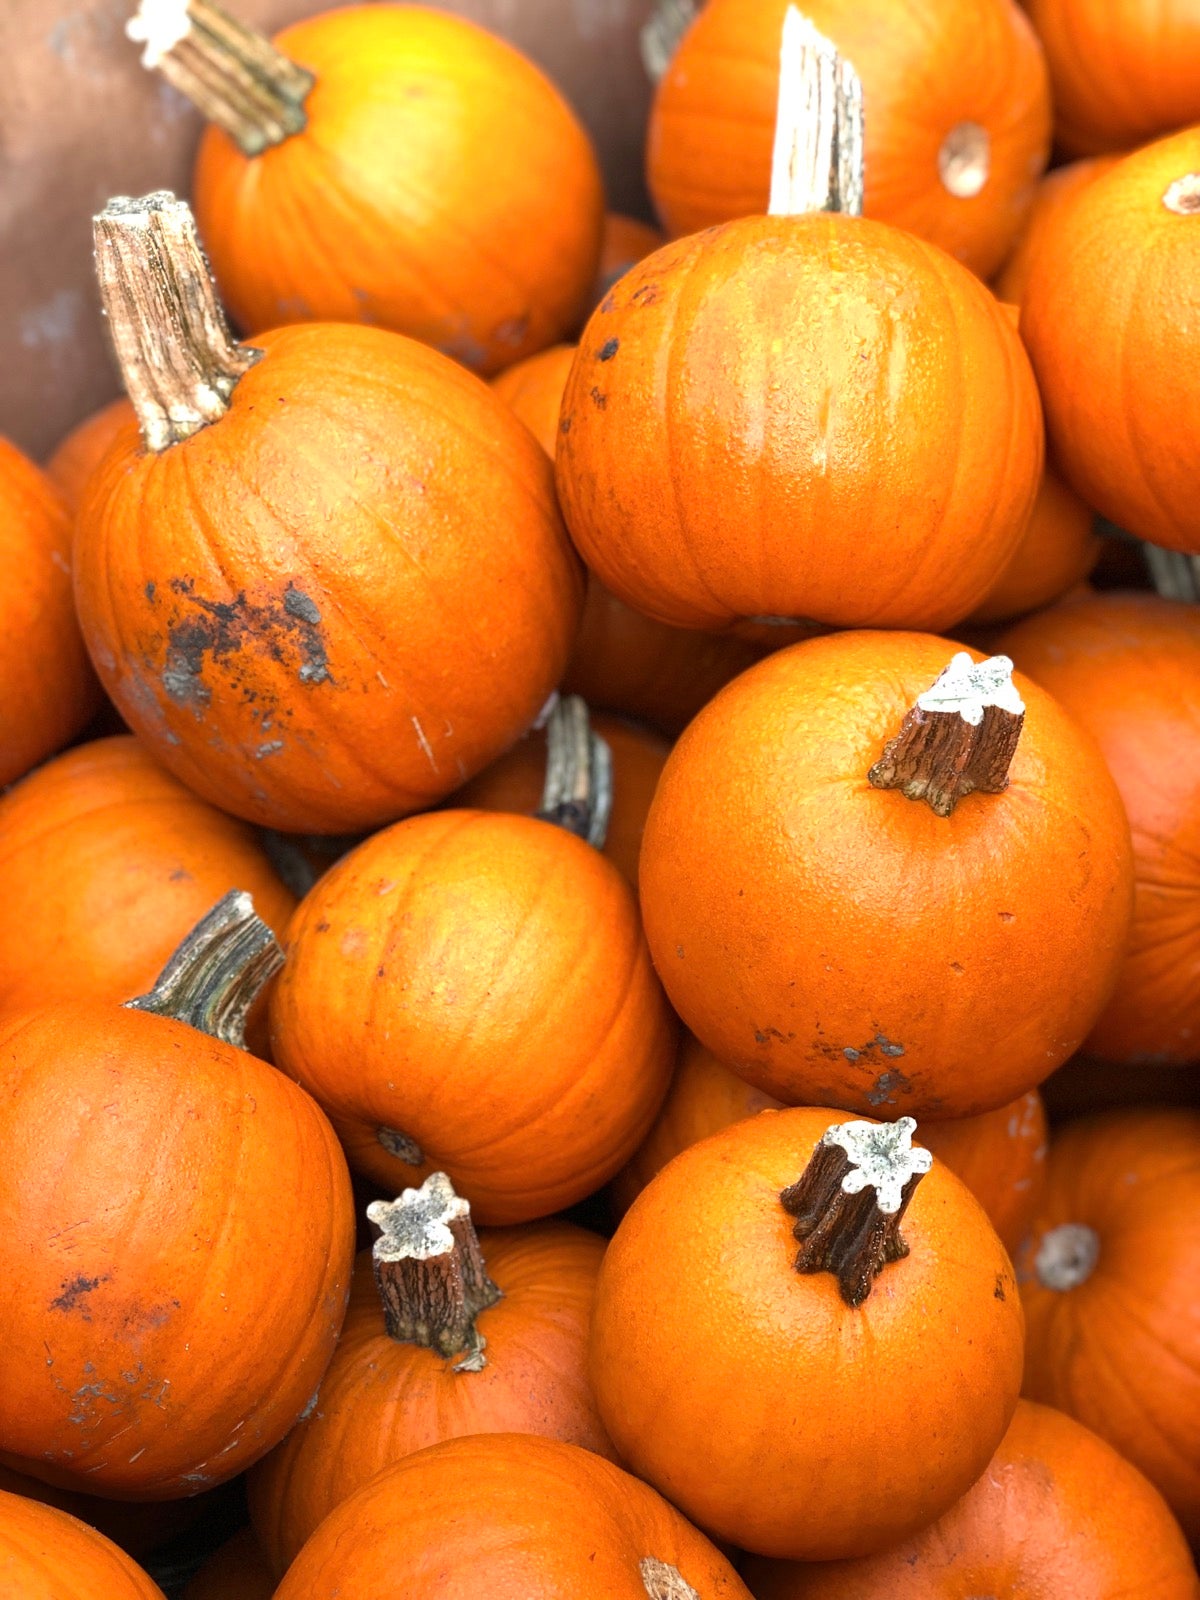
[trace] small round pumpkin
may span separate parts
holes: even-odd
[[[8,441],[0,437],[0,559],[10,575],[0,647],[0,789],[65,744],[86,725],[101,700],[76,623],[71,588],[71,533],[66,504],[48,477]]]
[[[1101,540],[1096,531],[1093,511],[1069,488],[1047,459],[1031,515],[1017,549],[985,597],[968,619],[969,626],[990,625],[1020,617],[1053,603],[1087,578],[1100,556]]]
[[[112,1600],[165,1600],[162,1591],[132,1559],[97,1531],[72,1516],[40,1502],[0,1491],[0,1591],[16,1600]]]
[[[1063,1409],[1107,1440],[1159,1488],[1193,1542],[1200,1541],[1200,1460],[1195,1449],[1200,1433],[1200,1233],[1200,1111],[1162,1109],[1113,1112],[1070,1124],[1051,1143],[1046,1201],[1018,1264],[1028,1327],[1024,1392],[1029,1398]]]
[[[805,0],[803,12],[862,76],[866,149],[865,213],[931,240],[985,278],[1001,264],[1024,217],[1049,149],[1050,111],[1045,61],[1029,22],[1010,0],[911,0],[901,11],[889,0]],[[658,87],[648,132],[647,171],[652,197],[669,234],[684,234],[766,209],[779,78],[779,42],[788,0],[710,0],[682,41]]]
[[[632,892],[615,867],[579,838],[548,822],[501,813],[449,810],[409,819],[373,836],[329,871],[303,901],[289,930],[289,960],[271,998],[273,1058],[324,1106],[344,1141],[351,1166],[394,1194],[436,1169],[446,1171],[481,1223],[509,1223],[544,1216],[582,1199],[608,1180],[640,1143],[666,1092],[677,1044],[674,1021],[652,969]]]
[[[757,1600],[958,1600],[983,1593],[1043,1600],[1196,1600],[1200,1590],[1192,1560],[1178,1526],[1162,1498],[1141,1473],[1094,1434],[1058,1411],[1022,1400],[988,1469],[957,1503],[924,1530],[885,1553],[859,1561],[801,1565],[750,1558],[744,1572]]]
[[[1086,1052],[1112,1062],[1186,1065],[1200,1059],[1200,612],[1196,607],[1138,592],[1082,593],[1006,632],[1001,646],[1096,739],[1119,790],[1131,824],[1135,871],[1134,918],[1123,965],[1112,998],[1085,1043]]]
[[[605,1254],[593,1317],[591,1372],[601,1416],[621,1457],[700,1525],[750,1551],[793,1560],[842,1559],[873,1552],[906,1537],[947,1509],[981,1473],[1008,1426],[1020,1388],[1023,1325],[1012,1265],[975,1198],[942,1164],[910,1142],[915,1123],[839,1122],[837,1112],[804,1108],[759,1114],[688,1148],[657,1175],[626,1214]]]
[[[275,1590],[275,1579],[252,1529],[244,1528],[213,1553],[183,1589],[180,1600],[271,1600]]]
[[[1122,803],[1097,748],[1048,695],[1023,678],[1014,686],[1005,657],[983,663],[944,640],[920,635],[861,632],[817,639],[774,654],[726,687],[692,723],[668,758],[646,826],[638,879],[647,936],[667,992],[686,1025],[732,1069],[783,1101],[842,1106],[876,1116],[960,1117],[1000,1107],[1030,1089],[1077,1048],[1109,997],[1122,959],[1132,908],[1132,852]]]
[[[552,460],[556,451],[562,395],[574,359],[575,345],[558,343],[508,368],[492,381],[491,388],[515,413],[535,437]]]
[[[1200,449],[1200,393],[1191,378],[1194,310],[1188,289],[1200,273],[1200,129],[1193,129],[1137,151],[1066,197],[1048,224],[1045,238],[1032,259],[1021,311],[1021,331],[1038,376],[1054,458],[1073,488],[1109,521],[1147,541],[1171,549],[1200,553],[1200,515],[1190,463]]]
[[[1058,212],[1074,193],[1084,188],[1115,164],[1117,157],[1097,157],[1066,164],[1046,173],[1039,183],[1024,225],[1009,256],[992,282],[1000,301],[1019,307],[1024,297],[1033,258],[1040,249]]]
[[[418,1190],[407,1190],[395,1203],[373,1202],[367,1215],[385,1230],[374,1247],[358,1256],[346,1322],[313,1410],[249,1476],[251,1517],[273,1565],[281,1575],[325,1516],[379,1472],[430,1443],[481,1433],[525,1433],[558,1439],[614,1457],[587,1384],[587,1343],[596,1279],[604,1252],[604,1240],[562,1221],[475,1234],[466,1203],[457,1198],[444,1174],[432,1174]]]
[[[66,436],[46,462],[46,473],[56,484],[72,515],[77,511],[90,478],[123,426],[135,417],[128,397],[121,396],[90,415]]]

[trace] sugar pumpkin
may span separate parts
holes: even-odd
[[[92,1600],[100,1594],[107,1600],[165,1600],[161,1590],[129,1556],[91,1527],[64,1512],[21,1496],[0,1491],[0,1591],[23,1600]]]
[[[772,655],[726,687],[687,729],[668,759],[647,822],[639,871],[643,917],[658,972],[683,1021],[717,1056],[751,1082],[788,1103],[839,1105],[871,1115],[964,1116],[996,1108],[1033,1087],[1078,1047],[1113,991],[1131,921],[1133,864],[1125,811],[1098,749],[1051,699],[999,657],[973,668],[975,658],[932,636],[856,632],[809,641]]]
[[[1076,191],[1085,187],[1116,163],[1117,157],[1095,157],[1064,164],[1046,173],[1038,184],[1030,210],[1009,256],[992,282],[1001,301],[1020,307],[1034,255],[1039,251],[1058,211]]]
[[[555,454],[562,394],[574,358],[575,346],[571,344],[556,344],[511,366],[492,380],[493,391],[509,406],[533,434],[552,460]]]
[[[131,423],[122,431],[91,483],[76,528],[76,599],[91,650],[114,702],[164,765],[200,794],[246,819],[295,832],[345,833],[427,806],[487,764],[532,722],[561,675],[583,600],[580,574],[557,513],[549,468],[541,449],[483,383],[434,351],[386,330],[333,324],[285,328],[260,339],[261,352],[229,343],[185,207],[170,196],[110,206],[98,221],[98,249],[114,327],[146,442]],[[204,308],[200,336],[181,317],[188,297]]]
[[[600,259],[596,284],[593,293],[593,303],[598,303],[617,280],[631,267],[662,245],[666,241],[661,231],[641,219],[610,210],[605,215]]]
[[[46,462],[46,474],[53,480],[73,515],[78,507],[89,479],[124,424],[133,419],[134,413],[127,397],[122,396],[91,414],[64,438]]]
[[[992,625],[1037,611],[1059,599],[1087,578],[1100,556],[1101,541],[1092,511],[1068,486],[1047,459],[1032,511],[1019,545],[985,597],[968,618],[969,626]]]

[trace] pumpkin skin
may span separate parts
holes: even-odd
[[[15,780],[82,730],[101,700],[77,626],[72,599],[70,522],[63,501],[51,481],[11,443],[0,437],[0,553],[6,569],[21,579],[10,583],[0,653],[0,788]]]
[[[355,1241],[349,1176],[332,1131],[311,1100],[272,1067],[181,1022],[98,1003],[78,1003],[6,1020],[0,1027],[0,1131],[8,1155],[0,1185],[4,1261],[0,1308],[5,1334],[0,1391],[0,1445],[29,1473],[131,1499],[184,1498],[240,1472],[277,1443],[303,1410],[327,1365],[344,1315]],[[286,1221],[286,1254],[280,1246],[280,1217]]]
[[[609,746],[613,763],[613,798],[603,853],[629,882],[636,887],[639,854],[646,819],[670,746],[652,732],[611,716],[593,713],[590,718],[592,728]],[[546,737],[543,730],[532,730],[520,743],[454,796],[455,806],[533,814],[540,808],[546,768]]]
[[[1086,579],[1099,559],[1101,544],[1091,509],[1069,488],[1047,460],[1031,516],[1018,548],[986,597],[967,620],[972,626],[989,625],[1026,615],[1056,601]]]
[[[127,719],[165,766],[205,798],[252,821],[295,832],[350,833],[433,803],[496,756],[532,722],[561,675],[583,602],[579,570],[562,531],[545,454],[484,384],[433,351],[383,330],[329,325],[281,330],[258,341],[267,354],[238,381],[224,417],[156,455],[143,452],[134,425],[122,431],[92,481],[76,526],[76,596],[84,628],[105,685]],[[448,619],[470,619],[447,649]]]
[[[102,1594],[105,1600],[165,1600],[162,1591],[122,1550],[86,1524],[55,1508],[5,1492],[0,1492],[0,1592],[25,1600],[91,1600]]]
[[[0,800],[0,1009],[11,1012],[81,998],[121,1002],[147,991],[185,935],[231,887],[250,892],[259,915],[282,938],[296,901],[275,874],[251,829],[205,803],[160,767],[134,737],[119,736],[76,747],[42,767]]]
[[[194,1526],[204,1514],[206,1507],[204,1496],[188,1501],[150,1502],[129,1502],[106,1499],[50,1484],[13,1469],[0,1456],[0,1489],[9,1494],[39,1501],[87,1524],[130,1555],[139,1560]]]
[[[990,1466],[971,1489],[933,1524],[893,1550],[853,1563],[799,1565],[749,1558],[745,1573],[757,1600],[959,1600],[984,1593],[1043,1600],[1087,1595],[1088,1600],[1196,1600],[1200,1587],[1180,1530],[1161,1496],[1139,1472],[1100,1439],[1060,1412],[1022,1400]]]
[[[201,141],[194,178],[195,211],[222,294],[235,318],[249,333],[301,321],[368,322],[406,333],[484,374],[493,373],[571,334],[588,305],[600,251],[603,211],[602,179],[588,136],[552,83],[518,51],[472,23],[417,5],[360,5],[329,11],[285,30],[274,42],[285,55],[314,72],[317,82],[305,102],[308,127],[251,159],[221,130],[210,125]]]
[[[671,1595],[671,1589],[652,1589],[639,1570],[647,1560],[672,1566],[703,1600],[750,1600],[750,1595],[723,1556],[653,1489],[590,1452],[565,1443],[513,1434],[471,1436],[436,1445],[404,1459],[341,1505],[309,1540],[276,1592],[276,1600],[332,1600],[336,1596],[404,1596],[406,1600],[441,1600],[482,1593],[496,1600],[647,1600],[648,1594]]]
[[[1024,218],[1049,151],[1050,110],[1045,60],[1029,22],[1009,0],[962,0],[951,7],[934,0],[913,0],[900,11],[887,0],[807,0],[803,12],[856,68],[864,85],[865,214],[929,239],[985,278],[1001,264]],[[652,198],[668,233],[678,236],[767,209],[779,76],[779,51],[786,0],[710,0],[678,48],[657,89],[648,132],[647,172]],[[984,129],[991,143],[983,186],[941,172],[945,142],[964,124]]]
[[[614,212],[605,214],[600,260],[596,284],[593,294],[593,304],[598,303],[618,279],[635,264],[662,246],[666,241],[660,230],[637,218]]]
[[[183,1590],[181,1600],[271,1600],[275,1587],[275,1580],[252,1530],[245,1528],[219,1548],[202,1566]]]
[[[1023,299],[1034,256],[1040,249],[1057,213],[1073,194],[1084,188],[1116,164],[1117,157],[1096,157],[1066,164],[1045,174],[1038,185],[1024,225],[1008,258],[992,284],[1001,301],[1019,307]]]
[[[564,396],[556,472],[563,514],[588,567],[625,603],[671,625],[719,631],[740,620],[786,619],[834,624],[941,628],[961,619],[983,598],[1019,543],[1041,477],[1042,437],[1037,390],[1020,340],[988,290],[941,251],[883,224],[847,216],[753,217],[669,245],[627,273],[587,325]]]
[[[1057,211],[1033,260],[1021,309],[1021,331],[1037,374],[1056,460],[1074,489],[1112,523],[1150,542],[1173,549],[1200,553],[1200,521],[1190,464],[1200,443],[1200,399],[1189,373],[1195,309],[1190,287],[1197,281],[1200,243],[1195,194],[1174,200],[1181,210],[1168,209],[1174,185],[1200,172],[1200,130],[1194,129],[1135,152],[1068,197]]]
[[[492,390],[516,413],[552,460],[555,452],[562,395],[574,358],[575,345],[559,343],[508,368],[492,381]]]
[[[45,472],[53,480],[73,516],[83,497],[88,481],[123,426],[134,419],[133,407],[127,398],[121,396],[90,415],[64,438],[46,462]]]
[[[862,633],[816,639],[773,655],[727,686],[685,732],[667,761],[647,823],[639,871],[643,916],[656,967],[683,1022],[732,1070],[787,1103],[821,1103],[891,1120],[905,1113],[939,1119],[990,1111],[1032,1088],[1077,1048],[1109,997],[1122,959],[1132,905],[1132,855],[1120,797],[1094,744],[1037,685],[1016,677],[1027,712],[1004,794],[970,794],[949,818],[868,782],[867,774],[909,709],[948,663],[956,647],[927,635]]]
[[[603,1239],[556,1220],[519,1229],[484,1231],[479,1238],[488,1272],[505,1297],[478,1316],[478,1330],[486,1340],[486,1364],[481,1371],[462,1371],[432,1350],[388,1337],[368,1251],[357,1261],[347,1319],[333,1360],[321,1384],[317,1407],[250,1476],[251,1514],[262,1544],[281,1575],[325,1516],[378,1473],[406,1456],[445,1439],[483,1433],[527,1433],[561,1440],[615,1458],[598,1417],[586,1377],[587,1340],[596,1279],[604,1252]]]
[[[778,1195],[799,1176],[815,1143],[840,1116],[834,1111],[806,1108],[758,1114],[690,1147],[664,1168],[635,1201],[611,1241],[601,1272],[592,1324],[591,1373],[601,1416],[622,1458],[698,1524],[748,1550],[789,1559],[840,1559],[871,1552],[903,1538],[940,1514],[979,1476],[1008,1426],[1020,1388],[1023,1327],[1011,1264],[973,1195],[936,1159],[903,1216],[909,1256],[882,1269],[868,1298],[856,1309],[844,1304],[832,1274],[797,1275],[792,1222]]]
[[[498,813],[446,811],[408,820],[374,836],[330,870],[302,902],[288,934],[289,960],[271,996],[274,1059],[326,1108],[343,1141],[351,1166],[394,1194],[435,1170],[445,1171],[480,1223],[504,1224],[543,1216],[577,1202],[608,1180],[640,1143],[666,1092],[676,1048],[674,1021],[653,972],[632,893],[615,868],[590,846],[550,823]],[[379,1129],[393,1129],[418,1145],[423,1161],[403,1161],[380,1142]]]
[[[1001,646],[1095,738],[1108,764],[1130,820],[1135,862],[1134,920],[1124,962],[1112,997],[1083,1047],[1090,1054],[1112,1062],[1183,1065],[1200,1059],[1200,614],[1195,607],[1142,593],[1084,593],[1005,633]]]
[[[1024,1393],[1030,1398],[1060,1408],[1108,1441],[1157,1485],[1193,1543],[1200,1540],[1200,1462],[1194,1445],[1200,1434],[1200,1309],[1196,1293],[1200,1248],[1195,1221],[1200,1200],[1200,1111],[1162,1109],[1113,1112],[1071,1124],[1058,1134],[1050,1150],[1046,1202],[1019,1262],[1028,1333]],[[1038,1260],[1049,1232],[1067,1224],[1081,1225],[1097,1235],[1098,1254],[1090,1274],[1071,1288],[1059,1290],[1042,1283]]]

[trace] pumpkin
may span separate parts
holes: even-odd
[[[46,472],[56,485],[73,516],[82,500],[88,481],[122,427],[135,416],[127,397],[121,396],[90,415],[64,438],[46,462]]]
[[[634,265],[666,242],[662,232],[638,218],[611,211],[605,215],[597,280],[593,293],[593,303],[598,303],[619,278]]]
[[[71,595],[70,526],[64,503],[48,478],[12,444],[0,437],[0,556],[11,575],[3,634],[0,638],[0,788],[13,781],[80,732],[99,705],[99,697],[76,622]]]
[[[1012,1254],[1023,1239],[1042,1197],[1046,1148],[1046,1120],[1039,1093],[1033,1089],[1010,1104],[978,1116],[922,1124],[916,1142],[930,1150],[962,1180],[981,1203],[1006,1249]],[[630,1162],[614,1179],[610,1189],[617,1209],[622,1215],[660,1169],[682,1150],[725,1127],[768,1109],[782,1109],[781,1103],[726,1068],[694,1038],[684,1040],[672,1085],[656,1122]]]
[[[516,414],[538,441],[552,460],[555,454],[562,394],[575,355],[575,345],[558,343],[509,367],[492,380],[492,389]]]
[[[282,329],[259,340],[262,353],[227,342],[186,206],[166,196],[115,203],[98,221],[98,247],[113,325],[147,445],[131,423],[121,431],[92,481],[76,527],[76,596],[85,634],[112,699],[166,767],[204,797],[252,821],[295,832],[344,833],[429,805],[487,764],[529,726],[561,675],[583,600],[578,570],[557,515],[549,466],[533,439],[481,382],[436,352],[382,329],[326,325]],[[202,352],[178,332],[183,300],[204,305]]]
[[[1058,212],[1076,192],[1084,188],[1114,165],[1117,157],[1095,157],[1066,164],[1046,173],[1039,183],[1024,225],[1009,256],[993,281],[996,293],[1002,301],[1019,307],[1023,299],[1034,256],[1039,251]]]
[[[251,829],[204,802],[164,770],[133,737],[97,740],[64,753],[25,779],[0,801],[0,1008],[11,1012],[83,998],[120,1003],[148,989],[177,944],[231,886],[250,892],[263,918],[281,937],[296,902],[271,867]]]
[[[1019,545],[982,602],[975,609],[968,621],[971,626],[991,625],[1025,615],[1059,599],[1087,578],[1100,556],[1101,540],[1095,528],[1093,512],[1065,483],[1047,459],[1031,516]]]
[[[1004,1105],[1034,1086],[1076,1049],[1108,1000],[1122,960],[1132,906],[1132,853],[1121,800],[1095,745],[1050,698],[998,656],[984,662],[932,636],[862,632],[817,639],[776,653],[727,686],[693,722],[668,757],[646,825],[638,878],[647,937],[667,993],[686,1025],[730,1068],[784,1102],[843,1106],[872,1116],[965,1117]]]
[[[1087,1596],[1089,1600],[1196,1600],[1200,1586],[1180,1529],[1160,1495],[1139,1472],[1094,1434],[1058,1411],[1022,1400],[989,1467],[965,1496],[928,1527],[886,1553],[851,1563],[800,1565],[750,1558],[745,1574],[757,1600],[956,1600],[982,1592],[1035,1597]]]
[[[0,1490],[0,1591],[19,1600],[92,1600],[101,1595],[107,1600],[165,1600],[162,1591],[134,1561],[105,1537],[71,1515],[39,1502]]]
[[[804,0],[803,13],[855,67],[862,78],[866,148],[865,213],[936,243],[985,278],[1001,264],[1024,218],[1049,150],[1050,109],[1045,61],[1029,22],[1010,0],[961,0],[951,7],[934,0],[913,0],[899,13],[891,0]],[[669,234],[689,233],[767,209],[779,67],[779,39],[788,0],[710,0],[685,36],[657,87],[648,134],[647,175],[654,204]]]
[[[501,1433],[455,1439],[418,1452],[372,1480],[330,1515],[300,1553],[276,1592],[276,1600],[330,1600],[339,1595],[403,1595],[406,1600],[440,1600],[449,1593],[486,1594],[489,1600],[529,1600],[530,1595],[588,1600],[748,1600],[749,1594],[723,1556],[654,1490],[607,1461],[576,1446],[540,1438]]]
[[[276,1070],[237,1047],[245,1009],[279,960],[278,947],[244,895],[230,895],[185,940],[150,993],[124,1008],[95,1001],[67,1002],[0,1021],[0,1135],[7,1153],[0,1185],[0,1318],[6,1334],[0,1364],[0,1447],[28,1473],[130,1499],[182,1498],[233,1476],[277,1444],[308,1404],[330,1357],[345,1311],[355,1235],[349,1177],[332,1130],[313,1102]]]
[[[1119,1450],[1160,1489],[1192,1541],[1200,1540],[1200,1462],[1194,1446],[1200,1431],[1200,1315],[1196,1287],[1200,1266],[1196,1217],[1200,1201],[1200,1111],[1178,1109],[1135,1109],[1107,1113],[1069,1124],[1051,1143],[1046,1200],[1018,1262],[1028,1326],[1024,1392],[1029,1398],[1064,1409]]]
[[[1183,287],[1195,280],[1200,257],[1200,130],[1193,129],[1130,155],[1063,200],[1032,262],[1021,311],[1021,331],[1036,370],[1056,460],[1073,488],[1109,521],[1149,542],[1175,550],[1200,552],[1200,519],[1189,462],[1200,444],[1200,396],[1190,378],[1193,306]]]
[[[328,872],[303,901],[289,930],[289,962],[272,995],[272,1040],[277,1064],[307,1088],[330,1114],[353,1167],[393,1194],[434,1170],[445,1170],[480,1221],[495,1224],[529,1220],[570,1206],[606,1182],[640,1143],[666,1092],[675,1052],[674,1022],[652,969],[632,893],[614,866],[579,838],[548,822],[500,813],[449,810],[406,820],[372,837]]]
[[[587,307],[599,257],[603,216],[602,180],[589,137],[557,90],[525,56],[473,23],[418,5],[358,5],[326,12],[287,29],[273,42],[237,25],[211,0],[179,0],[175,7],[144,0],[133,31],[146,45],[145,63],[190,97],[211,123],[201,141],[193,183],[197,216],[225,299],[242,328],[254,333],[286,323],[327,320],[376,324],[408,334],[486,374],[568,336]]]
[[[749,1551],[792,1560],[842,1559],[871,1553],[911,1534],[947,1509],[978,1477],[1005,1432],[1020,1389],[1023,1329],[1019,1298],[1009,1259],[973,1195],[939,1161],[910,1143],[915,1123],[839,1122],[836,1111],[805,1108],[762,1112],[688,1148],[654,1178],[619,1224],[602,1264],[592,1323],[591,1374],[601,1417],[622,1459],[701,1526]]]
[[[357,1261],[347,1320],[313,1412],[251,1474],[249,1488],[253,1521],[275,1568],[282,1573],[326,1515],[379,1472],[417,1450],[445,1439],[480,1433],[526,1433],[564,1440],[613,1457],[587,1384],[586,1357],[592,1299],[605,1245],[600,1238],[562,1221],[475,1235],[467,1203],[458,1198],[445,1175],[437,1172],[393,1202],[374,1202],[367,1215],[385,1231]]]
[[[590,729],[603,741],[611,756],[610,794],[602,835],[593,840],[630,883],[636,885],[639,852],[646,818],[670,746],[652,732],[603,713],[590,718]],[[563,725],[552,717],[545,733],[537,729],[453,797],[453,803],[461,807],[535,814],[546,807],[546,783],[554,776],[548,761],[547,734],[550,741],[549,762],[553,762],[555,730]],[[570,696],[560,706],[576,703],[588,716],[582,701]],[[573,829],[588,837],[586,827]]]
[[[181,1600],[271,1600],[275,1587],[274,1577],[251,1528],[245,1528],[231,1538],[209,1557],[182,1591]]]
[[[193,1527],[206,1511],[205,1496],[185,1501],[137,1503],[105,1499],[48,1483],[11,1468],[0,1456],[0,1489],[7,1494],[37,1500],[87,1524],[130,1555],[139,1560]]]
[[[1143,593],[1084,593],[1006,632],[1001,646],[1096,739],[1122,798],[1132,829],[1135,872],[1134,919],[1121,973],[1111,999],[1085,1043],[1087,1053],[1113,1062],[1186,1065],[1200,1059],[1200,610]]]

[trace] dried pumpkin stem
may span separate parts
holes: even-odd
[[[898,1226],[918,1184],[933,1164],[929,1151],[912,1147],[911,1137],[917,1125],[912,1117],[904,1117],[888,1125],[853,1120],[830,1128],[815,1147],[807,1167],[799,1180],[779,1195],[785,1211],[796,1218],[792,1234],[801,1243],[794,1268],[805,1275],[829,1270],[836,1276],[843,1300],[854,1308],[866,1300],[882,1267],[909,1254]]]
[[[1200,560],[1184,553],[1143,543],[1143,551],[1154,589],[1163,598],[1191,603],[1200,602]]]
[[[547,720],[547,770],[538,816],[562,827],[599,849],[605,844],[612,803],[612,764],[610,747],[591,727],[587,706],[580,696],[570,695],[558,698]]]
[[[1163,195],[1163,204],[1166,209],[1178,215],[1193,215],[1200,212],[1200,172],[1190,172],[1171,182]]]
[[[649,78],[656,83],[662,78],[684,35],[695,19],[698,10],[696,0],[656,0],[650,16],[641,29],[639,38],[642,60]]]
[[[1008,773],[1023,726],[1024,706],[1012,681],[1013,661],[1000,655],[976,664],[966,652],[958,652],[930,689],[922,694],[867,776],[873,788],[898,789],[909,799],[925,801],[938,816],[949,817],[961,799],[975,790],[998,794],[1008,787]]]
[[[648,1600],[701,1600],[699,1593],[686,1580],[675,1566],[652,1557],[646,1557],[639,1562],[639,1571]]]
[[[112,341],[127,393],[135,409],[146,448],[158,453],[224,416],[236,382],[264,353],[233,341],[204,257],[189,206],[166,190],[141,198],[115,197],[93,221],[97,276]]]
[[[137,1009],[184,1022],[223,1041],[245,1050],[245,1021],[262,988],[282,967],[285,957],[271,929],[256,914],[250,894],[234,890],[225,895],[176,948],[150,992],[126,1002],[126,1008]]]
[[[143,44],[142,65],[158,72],[197,107],[205,117],[228,133],[246,156],[252,158],[303,130],[307,123],[305,101],[316,81],[313,74],[289,59],[260,34],[242,24],[210,0],[141,0],[137,13],[125,26],[129,39]]]
[[[1096,1231],[1084,1224],[1065,1224],[1047,1232],[1041,1239],[1034,1264],[1036,1276],[1043,1287],[1062,1292],[1076,1288],[1090,1277],[1099,1258],[1100,1240]]]
[[[862,84],[855,69],[795,6],[789,6],[784,21],[769,207],[769,215],[783,216],[825,211],[860,216],[863,206],[864,173]]]
[[[467,1201],[457,1196],[447,1175],[436,1171],[418,1189],[408,1188],[393,1202],[373,1201],[367,1208],[367,1218],[384,1231],[373,1247],[373,1264],[388,1333],[395,1341],[419,1344],[446,1357],[460,1355],[464,1358],[454,1364],[456,1371],[478,1371],[486,1364],[483,1352],[487,1342],[474,1326],[478,1315],[501,1298],[501,1292],[488,1276]]]

